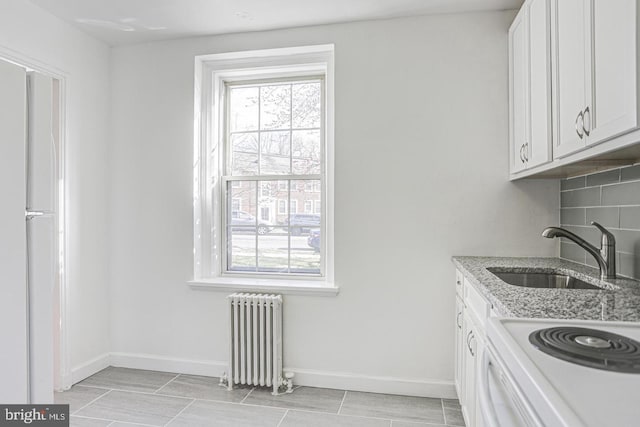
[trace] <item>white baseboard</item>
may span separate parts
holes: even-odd
[[[294,384],[317,387],[412,396],[443,398],[457,398],[454,382],[435,380],[417,380],[401,378],[363,375],[359,374],[310,370],[290,367],[284,370],[295,373]],[[112,366],[196,375],[219,377],[227,370],[227,362],[180,359],[146,354],[111,353],[109,362]]]
[[[294,384],[299,385],[367,392],[413,396],[441,398],[457,398],[454,383],[440,380],[427,380],[377,376],[371,376],[359,374],[335,372],[319,371],[294,368],[285,368],[285,371],[295,372]]]
[[[74,384],[85,379],[94,374],[104,369],[110,365],[110,357],[109,353],[105,353],[80,365],[76,367],[71,369],[71,384]],[[64,385],[62,386],[66,385],[66,380]]]
[[[194,360],[167,357],[145,354],[119,353],[111,353],[110,360],[112,366],[159,371],[166,372],[205,376],[220,377],[223,372],[227,370],[227,362]]]

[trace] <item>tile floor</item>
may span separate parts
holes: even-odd
[[[55,402],[70,404],[71,426],[83,427],[178,426],[192,427],[205,426],[342,427],[378,427],[464,426],[459,403],[455,400],[401,396],[307,387],[297,387],[293,393],[272,397],[270,390],[250,387],[234,389],[230,392],[218,385],[218,378],[110,367],[78,383],[67,392],[56,393]]]

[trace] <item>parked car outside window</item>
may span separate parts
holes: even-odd
[[[307,242],[308,246],[314,249],[316,253],[317,252],[320,252],[320,231],[318,230],[312,230],[309,235]]]
[[[252,232],[256,230],[256,217],[246,212],[234,210],[232,212],[232,216],[231,223],[233,231],[250,231]],[[273,224],[267,221],[259,220],[257,223],[257,234],[263,235],[269,232],[273,229]]]
[[[321,223],[321,216],[318,214],[291,214],[289,220],[289,224],[290,230],[292,235],[300,235],[304,233],[309,233],[313,230],[319,230]],[[286,222],[282,224],[286,226]]]

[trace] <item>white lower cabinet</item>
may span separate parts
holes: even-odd
[[[466,310],[463,315],[464,335],[464,344],[462,349],[462,355],[465,375],[462,380],[463,386],[463,396],[460,395],[463,414],[467,425],[471,425],[475,418],[476,384],[476,378],[475,374],[476,368],[477,331],[477,327]]]
[[[463,324],[463,305],[462,298],[457,295],[456,300],[455,333],[455,347],[456,345],[455,358],[454,375],[456,391],[458,395],[461,395],[462,389],[461,381],[464,374],[462,352],[458,349],[461,349],[464,341]]]
[[[484,326],[489,310],[489,305],[465,280],[461,295],[456,296],[456,328],[455,351],[455,383],[465,422],[468,427],[483,426],[482,418],[478,410],[477,375],[479,371],[482,356],[485,346],[486,338]]]

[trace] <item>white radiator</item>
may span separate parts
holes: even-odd
[[[228,296],[230,334],[229,371],[222,377],[230,391],[234,385],[247,385],[273,387],[273,394],[277,395],[280,387],[286,384],[288,393],[292,391],[291,375],[287,375],[287,379],[283,379],[282,348],[282,296],[278,295],[236,293]]]

